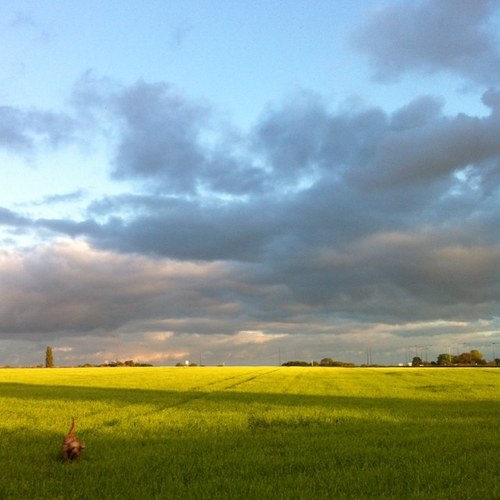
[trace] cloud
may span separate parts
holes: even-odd
[[[301,313],[305,317],[335,311],[338,316],[388,322],[428,321],[434,318],[490,317],[495,314],[494,281],[499,260],[496,215],[499,211],[498,180],[500,166],[498,92],[491,88],[482,96],[491,113],[485,116],[445,116],[441,99],[422,95],[390,114],[376,107],[330,109],[320,97],[309,93],[267,108],[254,127],[223,148],[201,139],[209,133],[196,105],[172,94],[169,86],[140,83],[118,88],[97,84],[113,118],[122,117],[111,140],[117,151],[112,168],[143,189],[141,193],[103,197],[89,205],[86,220],[28,218],[5,209],[0,214],[0,223],[86,240],[90,253],[98,262],[102,255],[141,255],[148,261],[199,262],[206,266],[223,263],[232,277],[224,283],[210,275],[213,286],[195,292],[192,304],[208,295],[211,308],[216,303],[233,318],[224,325],[206,321],[202,330],[242,330],[233,320],[244,310],[250,310],[248,331],[259,331],[254,322],[277,320],[294,321]],[[217,166],[238,164],[240,179],[248,172],[258,173],[242,197],[236,182],[227,182],[223,191],[215,189],[222,180],[208,167],[217,155]],[[91,330],[104,321],[103,312],[83,313],[79,328]],[[152,167],[142,163],[141,152],[151,150],[158,161]],[[104,324],[115,327],[124,323],[108,313]],[[65,259],[53,259],[59,250],[48,258],[56,270]],[[182,326],[195,333],[198,326],[192,321]],[[170,148],[186,151],[169,157]],[[180,307],[188,309],[189,303],[173,301]],[[131,307],[128,314],[146,314]],[[89,97],[88,105],[91,109],[97,100]],[[235,150],[244,161],[235,162]],[[113,282],[111,271],[104,279]],[[57,324],[47,322],[47,331]],[[93,275],[91,268],[81,276]],[[179,171],[179,180],[170,179]],[[179,130],[171,130],[178,120]]]
[[[385,189],[398,184],[404,193],[418,182],[425,184],[427,190],[435,182],[450,180],[449,175],[470,165],[476,171],[498,170],[495,164],[500,152],[497,139],[500,129],[496,90],[484,92],[483,101],[490,109],[490,114],[482,118],[460,114],[452,118],[442,114],[442,100],[429,96],[420,96],[390,115],[377,108],[351,109],[347,111],[330,112],[316,101],[302,102],[298,105],[288,104],[265,115],[256,128],[254,144],[257,152],[272,169],[270,178],[278,183],[284,174],[289,184],[305,178],[313,182],[334,180],[337,187],[344,190],[344,185],[339,180],[346,180],[355,187]]]
[[[406,105],[394,112],[391,118],[391,125],[393,129],[400,131],[424,127],[428,124],[440,119],[442,116],[442,109],[444,103],[442,99],[424,95],[416,98]]]
[[[468,0],[425,0],[399,2],[382,7],[370,14],[366,20],[353,35],[353,45],[367,55],[374,70],[374,76],[381,81],[390,81],[406,73],[417,72],[431,73],[440,72],[454,73],[472,82],[490,85],[500,83],[500,57],[499,42],[494,20],[499,8],[498,0],[480,0],[472,2]]]
[[[21,215],[17,214],[6,208],[0,207],[0,226],[10,226],[20,228],[32,225],[32,221],[28,218]]]
[[[87,194],[85,190],[79,189],[68,193],[51,195],[46,196],[38,202],[32,202],[36,205],[53,205],[63,203],[69,203],[74,201],[78,201],[84,198]]]
[[[17,12],[14,16],[10,21],[8,27],[14,30],[22,30],[25,32],[33,32],[36,36],[35,41],[39,43],[41,42],[44,43],[51,42],[52,36],[34,17],[29,14],[25,12]]]
[[[59,346],[61,347],[57,347],[53,348],[53,352],[57,353],[60,352],[65,353],[73,351],[73,349],[72,347],[64,346]]]
[[[500,90],[490,89],[486,91],[483,95],[482,99],[484,104],[491,109],[495,113],[500,113]]]
[[[73,93],[73,101],[80,115],[91,115],[108,137],[113,159],[112,177],[116,180],[132,181],[159,199],[169,197],[185,200],[205,200],[204,213],[209,213],[212,206],[205,204],[209,196],[229,207],[232,201],[246,218],[245,203],[259,201],[264,207],[272,205],[271,196],[281,197],[301,192],[321,181],[345,191],[345,182],[368,188],[383,188],[417,182],[442,181],[451,174],[472,165],[475,170],[484,169],[484,177],[496,176],[498,171],[494,161],[498,153],[498,137],[500,122],[495,89],[484,92],[483,103],[490,108],[490,115],[479,117],[462,114],[452,117],[444,116],[442,99],[423,94],[390,115],[376,107],[352,107],[331,111],[320,96],[304,91],[280,105],[270,105],[252,129],[245,133],[217,126],[217,121],[209,107],[185,98],[163,83],[153,84],[141,81],[126,87],[87,75],[80,80]],[[195,213],[196,220],[202,221],[201,214]],[[176,204],[171,198],[169,210]],[[211,233],[217,232],[211,224]]]
[[[165,83],[151,83],[140,80],[129,86],[124,86],[105,78],[98,78],[88,70],[75,84],[70,99],[80,119],[105,136],[113,148],[112,179],[133,181],[159,193],[189,196],[212,191],[237,196],[263,189],[263,172],[245,154],[245,144],[238,131],[217,121],[211,108],[204,102],[191,100],[185,97],[172,86]]]
[[[182,47],[191,33],[192,33],[195,27],[188,23],[182,23],[175,27],[172,32],[170,39],[169,47],[172,49],[178,49]]]
[[[34,109],[25,110],[9,106],[0,106],[0,147],[12,152],[25,154],[33,152],[36,148],[42,146],[57,147],[64,143],[72,141],[75,136],[75,123],[72,118],[64,114],[62,114]]]
[[[60,332],[96,332],[124,327],[130,322],[146,318],[152,320],[167,317],[175,310],[177,315],[202,299],[203,291],[221,266],[217,264],[176,263],[171,261],[158,262],[136,257],[96,251],[83,243],[60,242],[51,246],[22,251],[4,251],[0,256],[0,294],[3,298],[0,307],[0,332],[4,335]],[[205,309],[210,308],[211,302],[205,299]]]
[[[475,325],[492,332],[498,312],[500,249],[497,226],[500,201],[499,92],[493,88],[485,91],[481,100],[490,112],[479,117],[468,114],[446,116],[442,98],[422,94],[390,114],[375,106],[331,106],[320,96],[302,90],[296,98],[269,105],[249,131],[219,125],[213,109],[176,93],[169,84],[138,82],[127,87],[87,74],[75,85],[69,117],[107,142],[113,187],[122,182],[127,194],[103,194],[89,203],[83,219],[36,217],[36,203],[30,216],[6,207],[0,209],[0,226],[36,233],[47,242],[44,246],[3,251],[0,257],[0,338],[57,340],[74,351],[59,351],[69,362],[126,358],[169,360],[196,356],[201,351],[219,363],[227,356],[264,356],[285,337],[302,352],[317,352],[330,335],[347,351],[355,353],[355,343],[371,335],[395,345],[421,326],[421,337],[452,335],[435,326],[437,321],[467,325],[456,330],[468,336]],[[9,140],[13,151],[34,150],[52,137],[51,120],[44,131],[33,125],[44,113],[31,109],[30,116],[11,108],[20,142]],[[90,191],[83,190],[42,198],[46,204],[90,199]],[[86,334],[98,338],[99,348],[83,349]],[[316,347],[307,343],[308,336],[318,342]]]
[[[193,105],[173,94],[166,84],[150,84],[139,82],[131,87],[125,89],[115,98],[116,116],[121,119],[122,128],[113,175],[117,178],[125,178],[152,179],[188,193],[194,189],[198,171],[202,168],[204,161],[204,153],[200,143],[200,132],[204,125],[207,112],[203,107]]]
[[[171,364],[188,359],[194,362],[243,364],[257,362],[277,363],[279,351],[282,361],[330,355],[336,358],[364,362],[364,348],[383,345],[394,360],[394,350],[402,350],[398,357],[404,361],[406,338],[418,343],[449,343],[474,336],[478,343],[477,331],[484,331],[484,343],[494,331],[500,248],[486,245],[450,245],[448,234],[408,233],[376,233],[342,248],[315,248],[308,255],[293,253],[289,258],[252,264],[221,262],[205,263],[143,257],[99,250],[81,242],[59,241],[50,246],[14,251],[3,251],[0,255],[0,355],[4,340],[9,339],[8,352],[3,357],[9,364],[26,363],[28,350],[42,362],[45,345],[52,345],[59,364],[97,363],[115,359],[130,359],[158,364]]]
[[[360,182],[372,185],[389,186],[400,183],[417,182],[429,183],[429,180],[442,178],[451,173],[471,165],[480,170],[484,164],[498,157],[500,153],[500,146],[497,139],[500,131],[500,121],[497,115],[481,118],[458,115],[457,117],[432,121],[424,126],[401,131],[389,132],[378,144],[375,152],[368,165],[368,169],[363,168],[362,172],[357,172]]]
[[[217,337],[215,340],[215,344],[221,344],[230,343],[237,346],[248,344],[266,344],[281,338],[287,337],[287,334],[267,334],[261,331],[240,331],[235,334],[230,336]]]
[[[107,220],[101,224],[92,219],[83,221],[38,219],[34,224],[38,227],[75,237],[86,237],[97,246],[106,249],[157,256],[168,256],[176,259],[223,260],[233,260],[254,261],[262,252],[267,242],[273,238],[272,232],[275,228],[268,225],[254,210],[254,206],[243,202],[233,203],[229,206],[217,204],[206,206],[197,202],[152,196],[126,196],[115,199],[102,200],[92,209],[100,214],[107,214]]]
[[[272,166],[272,175],[282,183],[298,182],[303,177],[314,176],[315,168],[324,146],[325,138],[325,132],[328,127],[329,117],[324,103],[319,96],[306,92],[302,92],[280,107],[268,107],[266,113],[262,116],[253,133],[253,146],[256,153],[262,155],[263,160],[267,166]]]

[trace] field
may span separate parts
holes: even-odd
[[[283,367],[207,368],[148,368],[0,369],[0,499],[163,499],[186,498],[209,499],[374,498],[393,499],[442,498],[478,499],[499,498],[498,459],[500,452],[500,369],[356,368],[287,368]],[[80,461],[65,466],[59,456],[59,447],[73,414],[77,420],[77,435],[87,446]]]

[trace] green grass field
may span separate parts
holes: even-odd
[[[500,454],[500,369],[288,368],[280,367],[210,368],[0,369],[0,499],[133,499],[208,498],[212,499],[373,498],[395,499],[428,498],[490,499],[500,498],[498,458]],[[65,466],[59,456],[60,444],[74,414],[77,420],[77,436],[88,445],[80,461]]]

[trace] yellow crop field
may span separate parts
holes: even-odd
[[[0,499],[153,498],[353,498],[500,498],[497,463],[500,450],[500,370],[492,368],[471,369],[396,368],[179,367],[173,368],[98,368],[0,369]],[[80,460],[65,465],[59,455],[60,445],[73,415],[76,419],[76,435],[87,445]]]

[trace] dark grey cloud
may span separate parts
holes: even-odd
[[[287,284],[297,302],[307,304],[319,312],[334,311],[341,317],[357,318],[372,321],[395,322],[426,321],[434,319],[464,320],[468,318],[490,318],[498,313],[498,283],[500,255],[498,245],[466,245],[458,238],[454,241],[448,236],[442,239],[441,235],[415,231],[411,233],[395,232],[381,233],[354,241],[346,246],[311,249],[309,253],[276,262],[276,270]]]
[[[48,230],[55,233],[61,233],[69,236],[73,238],[86,235],[93,235],[97,237],[104,234],[103,229],[96,221],[92,220],[78,221],[78,222],[68,219],[57,219],[53,220],[49,219],[39,219],[32,221],[31,225],[35,228],[43,230]]]
[[[149,190],[164,194],[196,195],[200,191],[213,191],[241,196],[264,188],[263,170],[259,168],[241,151],[245,149],[245,138],[236,130],[218,123],[211,108],[206,103],[189,100],[169,84],[139,81],[127,87],[105,78],[98,78],[89,70],[75,84],[70,100],[80,118],[107,137],[112,146],[112,177],[117,180],[130,180],[142,184]]]
[[[111,137],[114,179],[140,183],[145,190],[160,196],[196,197],[208,194],[244,199],[277,196],[303,189],[319,181],[337,182],[337,191],[349,183],[368,189],[388,187],[398,184],[415,191],[408,183],[442,181],[452,173],[471,165],[489,169],[494,177],[497,168],[492,164],[498,152],[498,114],[496,110],[496,91],[492,89],[485,93],[483,101],[491,110],[490,116],[482,117],[459,115],[452,117],[442,115],[443,101],[430,96],[421,96],[390,115],[378,108],[356,108],[331,111],[320,97],[305,93],[280,105],[269,107],[252,130],[245,133],[215,127],[216,120],[209,108],[177,94],[168,85],[139,82],[129,87],[112,86],[105,82],[83,78],[74,94],[78,109],[94,110],[102,115],[94,119],[108,122],[107,135]]]
[[[0,226],[6,226],[23,227],[32,225],[32,221],[27,217],[21,215],[11,211],[11,210],[1,207],[0,208]]]
[[[0,337],[15,337],[20,334],[50,334],[56,332],[72,335],[88,331],[98,336],[104,331],[116,330],[137,323],[149,324],[152,331],[161,328],[161,322],[181,323],[187,325],[176,330],[183,332],[196,332],[195,325],[204,322],[204,333],[235,333],[223,325],[228,312],[245,315],[244,296],[255,292],[248,292],[241,282],[247,272],[230,264],[178,262],[167,259],[153,260],[138,256],[96,250],[80,242],[67,242],[16,251],[3,251],[0,255],[0,293],[2,300],[0,307]]]
[[[358,174],[359,181],[365,184],[385,186],[393,184],[413,182],[427,182],[433,178],[439,178],[474,164],[479,170],[483,163],[498,157],[500,150],[498,138],[500,131],[500,121],[495,114],[483,119],[462,115],[449,119],[436,120],[423,126],[409,130],[388,133],[378,145],[375,153],[368,164],[353,174]]]
[[[367,55],[374,69],[375,78],[383,81],[391,80],[408,72],[449,72],[457,74],[470,81],[485,84],[498,84],[500,80],[500,54],[497,22],[496,27],[494,15],[499,12],[500,4],[497,0],[416,0],[399,2],[374,11],[353,35],[353,42],[356,47]]]
[[[26,110],[8,106],[0,106],[0,147],[16,153],[30,153],[40,146],[46,146],[55,147],[73,140],[75,136],[76,123],[72,118],[67,115],[48,111],[42,111],[35,109],[30,109]]]
[[[500,123],[497,108],[497,91],[489,90],[484,94],[483,102],[490,107],[491,113],[483,118],[461,114],[451,118],[442,114],[442,101],[430,96],[421,96],[390,115],[377,108],[360,109],[335,113],[329,112],[315,102],[301,103],[296,109],[292,103],[265,115],[256,128],[254,144],[256,153],[262,156],[270,169],[272,182],[280,182],[284,176],[290,186],[304,178],[338,181],[337,188],[343,189],[341,179],[355,187],[385,189],[398,184],[402,192],[415,190],[415,183],[423,183],[426,190],[433,189],[434,182],[446,182],[438,188],[445,191],[449,186],[451,174],[469,166],[478,172],[486,168],[498,168]]]
[[[156,321],[173,330],[194,333],[241,328],[255,331],[268,323],[328,325],[332,318],[390,324],[441,319],[479,321],[498,316],[500,258],[498,232],[500,147],[499,92],[492,88],[482,95],[490,114],[445,116],[441,99],[423,95],[390,114],[374,106],[331,109],[320,97],[305,93],[277,105],[270,105],[250,131],[214,130],[214,112],[177,94],[168,85],[140,82],[125,88],[87,77],[82,80],[74,94],[74,110],[97,124],[94,130],[108,130],[112,179],[125,181],[136,191],[122,196],[104,196],[89,205],[85,220],[30,218],[5,209],[0,212],[0,224],[85,241],[91,246],[52,247],[19,257],[21,268],[11,272],[13,259],[1,270],[7,299],[0,315],[2,332],[98,331],[99,327],[115,331],[136,321]]]
[[[85,190],[80,189],[67,193],[50,195],[43,198],[39,201],[33,203],[36,205],[52,205],[64,203],[70,203],[76,201],[82,200],[87,194]]]
[[[194,191],[197,174],[202,167],[205,160],[200,135],[205,126],[207,111],[200,106],[193,105],[171,93],[167,85],[163,84],[152,85],[143,82],[139,82],[133,86],[123,90],[116,98],[116,115],[122,126],[113,175],[117,178],[141,178],[147,180],[159,181],[175,190],[179,189],[185,192]]]
[[[489,88],[483,95],[482,99],[484,104],[493,110],[494,113],[500,113],[500,91],[492,88]]]
[[[68,100],[69,104],[78,111],[79,115],[90,116],[94,114],[104,114],[110,111],[110,96],[114,93],[120,90],[122,86],[110,78],[96,75],[91,69],[87,69],[73,84]]]
[[[318,96],[304,93],[280,107],[270,107],[261,118],[255,129],[253,139],[254,152],[261,154],[267,166],[272,166],[274,176],[278,181],[287,183],[309,175],[313,175],[325,144],[325,137],[329,124],[329,117],[324,104]]]
[[[64,112],[9,106],[0,107],[0,148],[21,156],[33,156],[44,148],[60,148],[78,142],[107,154],[109,179],[118,195],[102,193],[91,201],[91,189],[40,197],[29,206],[29,213],[16,212],[16,205],[0,207],[0,228],[4,247],[0,251],[0,356],[3,338],[14,339],[22,353],[21,339],[64,339],[83,350],[86,334],[99,337],[102,352],[92,353],[96,360],[113,355],[113,345],[133,345],[134,352],[165,355],[179,346],[176,356],[184,356],[183,345],[191,352],[220,345],[225,357],[237,345],[264,345],[283,334],[294,335],[302,352],[321,352],[327,336],[351,350],[371,336],[394,337],[394,344],[415,336],[452,335],[456,332],[494,331],[499,316],[500,248],[498,225],[500,210],[500,48],[497,30],[499,1],[480,0],[398,1],[371,14],[353,38],[357,47],[368,56],[377,77],[385,81],[416,72],[453,74],[484,87],[481,114],[445,114],[446,103],[440,96],[420,95],[393,112],[349,101],[336,108],[314,92],[302,91],[280,103],[270,103],[250,129],[243,130],[225,122],[207,102],[189,98],[171,84],[142,81],[126,85],[87,71],[75,83]],[[10,28],[41,31],[35,20],[19,15]],[[49,218],[49,204],[68,209],[67,215]],[[181,27],[172,43],[180,46],[189,30]],[[73,201],[78,204],[77,216],[70,215]],[[87,211],[82,214],[82,204],[88,199]]]
[[[106,213],[106,222],[98,223],[92,219],[76,222],[69,220],[54,220],[40,219],[34,222],[37,226],[73,237],[83,236],[89,238],[98,247],[127,252],[186,260],[230,260],[253,261],[261,257],[268,242],[273,240],[279,230],[272,214],[262,218],[260,209],[266,210],[262,204],[257,212],[254,202],[234,202],[230,204],[201,204],[197,201],[192,201],[154,196],[126,196],[117,198],[106,199],[94,204],[91,212],[101,217]],[[271,213],[276,207],[270,207]]]
[[[106,248],[191,259],[260,262],[263,266],[260,279],[286,289],[295,302],[306,305],[311,311],[334,310],[351,316],[402,319],[463,316],[460,310],[479,315],[493,312],[497,298],[494,286],[499,255],[493,214],[498,214],[498,184],[487,184],[485,176],[498,171],[500,154],[497,138],[500,132],[497,112],[491,103],[491,114],[481,118],[463,115],[444,117],[440,100],[425,95],[390,115],[377,108],[332,112],[315,97],[301,96],[296,106],[291,102],[267,110],[250,134],[247,164],[263,164],[263,182],[244,199],[208,204],[194,198],[182,201],[166,198],[162,207],[158,196],[140,200],[142,205],[137,217],[119,219],[104,231],[108,239],[93,238],[94,245],[104,244]],[[483,99],[487,103],[495,102],[495,91],[488,91]],[[457,265],[444,266],[447,255],[455,256]],[[476,272],[457,272],[461,261]],[[129,198],[122,207],[131,207],[139,201]],[[435,269],[442,267],[441,279]]]
[[[391,120],[391,124],[394,129],[399,131],[421,127],[431,123],[442,116],[443,100],[441,99],[425,95],[416,98],[408,104],[404,106],[392,114]]]
[[[269,108],[256,126],[252,136],[253,152],[263,160],[272,173],[269,185],[277,182],[280,187],[294,188],[298,182],[317,177],[337,178],[342,176],[345,169],[353,165],[364,164],[373,154],[374,149],[387,128],[387,117],[379,108],[357,109],[337,113],[329,112],[324,103],[314,96],[300,95],[297,102],[289,100],[280,107]]]

